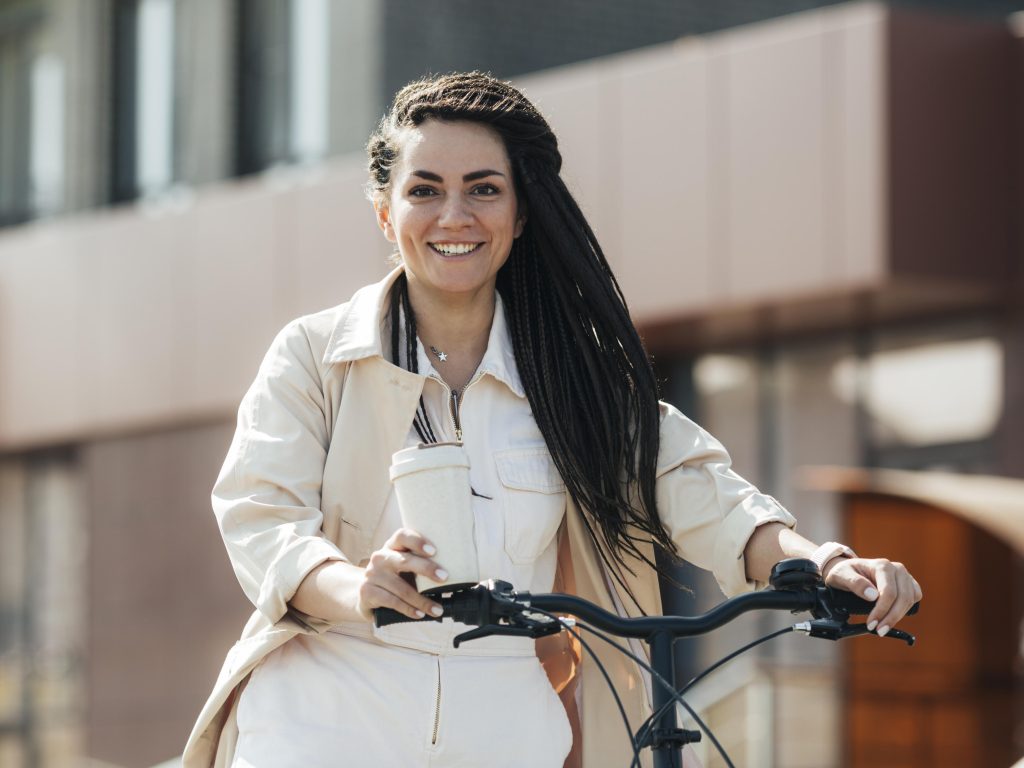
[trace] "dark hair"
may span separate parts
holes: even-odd
[[[517,198],[527,214],[526,224],[497,276],[497,287],[503,297],[515,358],[534,417],[571,496],[583,510],[583,522],[615,579],[636,602],[616,565],[633,572],[622,556],[627,553],[659,570],[657,564],[637,548],[635,541],[652,540],[674,557],[677,550],[657,515],[655,485],[659,440],[659,411],[656,379],[617,282],[589,224],[560,177],[561,158],[556,138],[538,109],[516,88],[485,73],[473,72],[427,77],[402,88],[368,144],[370,197],[381,203],[390,191],[391,173],[399,155],[402,129],[420,125],[426,120],[467,121],[488,126],[501,137],[510,161]],[[397,288],[403,294],[407,289],[403,280]],[[396,298],[392,304],[394,314],[401,302]]]

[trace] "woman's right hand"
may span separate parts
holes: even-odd
[[[373,608],[383,607],[395,610],[413,619],[423,618],[427,613],[439,617],[443,609],[439,604],[418,593],[414,585],[405,579],[402,574],[419,575],[441,583],[449,576],[431,557],[436,553],[436,548],[416,531],[406,528],[401,528],[394,532],[381,548],[371,554],[358,589],[358,611],[368,620],[372,620]]]

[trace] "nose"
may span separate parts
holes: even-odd
[[[448,229],[458,229],[470,226],[474,220],[466,202],[461,195],[449,195],[444,200],[438,220],[439,226]]]

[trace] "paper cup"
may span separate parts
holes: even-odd
[[[416,585],[419,592],[446,584],[479,581],[479,569],[475,542],[468,455],[461,443],[422,444],[393,454],[390,476],[395,489],[403,525],[420,533],[438,549],[433,559],[448,572],[449,578],[443,582],[416,575]]]

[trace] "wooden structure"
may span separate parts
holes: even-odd
[[[921,612],[900,625],[920,638],[914,649],[889,641],[864,641],[846,644],[844,660],[846,764],[851,768],[884,765],[894,768],[936,768],[940,766],[1009,767],[1024,751],[1024,746],[1015,741],[1023,723],[1020,677],[1022,603],[1021,556],[1024,552],[1024,481],[985,477],[891,471],[816,469],[806,475],[813,486],[845,494],[845,540],[864,557],[876,552],[907,563],[926,592]]]

